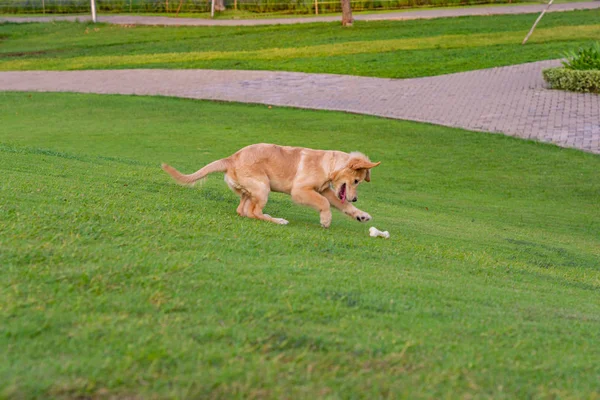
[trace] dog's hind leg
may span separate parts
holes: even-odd
[[[249,206],[247,207],[246,216],[249,217],[284,225],[290,222],[281,218],[274,218],[267,214],[263,214],[262,210],[267,204],[270,188],[265,184],[257,181],[244,186],[251,196],[248,202]]]
[[[236,210],[238,215],[244,217],[248,216],[248,210],[251,204],[250,197],[247,192],[233,177],[228,174],[225,174],[224,179],[227,184],[232,191],[240,197],[240,202]]]
[[[249,197],[241,192],[239,193],[240,197],[240,203],[238,207],[237,208],[237,214],[243,217],[246,216],[247,211],[250,201]]]
[[[267,214],[263,214],[261,205],[256,203],[252,203],[252,208],[251,215],[248,215],[249,217],[271,222],[282,225],[286,225],[290,222],[282,218],[274,218]]]

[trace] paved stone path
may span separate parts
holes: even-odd
[[[600,154],[600,95],[582,94],[547,89],[541,75],[542,68],[559,65],[558,60],[532,63],[432,77],[400,80],[338,75],[259,71],[171,70],[121,70],[0,72],[0,90],[27,91],[52,91],[115,94],[155,95],[268,104],[312,109],[335,110],[431,123],[474,130],[499,133],[546,142]]]
[[[196,18],[178,18],[168,17],[103,15],[98,17],[98,22],[126,25],[161,25],[194,26],[244,26],[329,22],[338,21],[342,18],[338,16],[265,19],[231,20],[215,20]],[[545,4],[529,4],[527,5],[498,6],[445,9],[433,9],[375,14],[354,14],[355,20],[373,21],[380,20],[396,20],[425,19],[464,16],[539,13],[545,8]],[[27,17],[4,17],[0,17],[0,22],[41,22],[64,21],[89,21],[92,17],[86,16]],[[578,9],[595,9],[600,8],[600,1],[580,2],[555,4],[550,7],[549,12],[570,11]]]

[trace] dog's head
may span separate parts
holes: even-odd
[[[367,156],[357,152],[351,153],[346,166],[337,172],[332,179],[332,185],[337,197],[344,203],[347,200],[351,202],[355,202],[358,200],[357,193],[357,187],[362,181],[370,182],[371,178],[371,169],[379,165],[380,162],[374,163],[369,160]]]

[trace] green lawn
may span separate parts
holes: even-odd
[[[502,136],[357,115],[164,98],[67,94],[1,93],[0,142],[0,398],[322,398],[598,398],[600,373],[600,204],[600,156]],[[359,206],[375,217],[367,226],[335,213],[331,229],[322,229],[315,211],[292,204],[287,196],[273,195],[265,211],[291,221],[284,227],[236,216],[237,199],[217,174],[195,189],[178,186],[158,167],[163,160],[188,173],[249,143],[264,142],[352,151],[360,149],[382,164],[374,170],[372,182],[361,187]],[[369,238],[367,229],[372,225],[391,232],[390,240]]]
[[[0,70],[142,68],[195,68],[276,70],[333,73],[400,78],[436,75],[561,57],[564,51],[588,44],[600,37],[600,10],[553,13],[546,15],[526,46],[519,45],[535,19],[535,14],[406,21],[358,22],[350,29],[341,28],[338,23],[251,27],[128,27],[65,22],[50,24],[0,24],[0,36],[4,39],[0,48]]]

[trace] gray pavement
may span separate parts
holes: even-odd
[[[541,75],[541,69],[561,64],[553,60],[432,77],[400,80],[339,75],[260,71],[174,70],[117,70],[0,72],[0,90],[21,91],[47,91],[115,94],[156,95],[265,104],[313,109],[334,110],[424,122],[479,131],[498,133],[555,144],[600,154],[600,96],[547,89]]]
[[[159,25],[188,26],[245,26],[270,25],[327,22],[341,21],[341,16],[335,16],[265,19],[229,20],[216,20],[196,18],[184,18],[141,16],[103,15],[98,17],[99,22],[124,25]],[[537,13],[545,8],[545,4],[529,4],[525,5],[474,7],[447,9],[432,9],[374,14],[358,14],[354,15],[355,20],[366,21],[425,19],[466,16]],[[29,22],[78,21],[88,21],[92,18],[88,16],[18,17],[0,16],[0,22],[13,22],[22,23]],[[600,8],[600,1],[580,2],[553,4],[547,12],[571,11],[578,9],[595,9]]]

